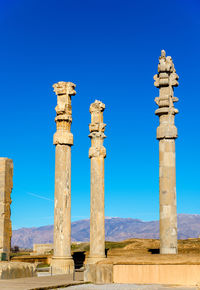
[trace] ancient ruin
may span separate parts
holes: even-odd
[[[104,146],[103,147],[103,142],[106,137],[104,131],[106,126],[103,122],[103,112],[106,106],[101,102],[97,100],[90,106],[91,119],[91,123],[89,126],[90,133],[89,136],[91,139],[91,146],[89,150],[89,157],[91,160],[91,194],[90,217],[90,253],[88,258],[87,263],[94,263],[104,258],[105,258],[105,233],[104,200],[104,159],[106,156],[106,150]]]
[[[9,260],[10,256],[11,241],[12,233],[12,226],[10,217],[11,217],[10,205],[12,201],[11,198],[11,193],[13,186],[13,162],[11,159],[5,158],[0,158],[0,260]]]
[[[32,251],[31,255],[41,255],[39,254],[43,255],[47,254],[53,251],[53,244],[51,243],[47,243],[43,244],[33,244],[33,253]]]
[[[159,141],[159,185],[160,207],[160,254],[177,254],[177,217],[176,194],[176,176],[175,153],[175,140],[177,137],[177,129],[174,124],[175,115],[179,112],[174,106],[174,102],[178,102],[178,98],[174,97],[174,87],[178,86],[178,77],[171,57],[166,55],[165,51],[162,49],[158,67],[158,73],[154,77],[154,84],[159,90],[159,96],[154,99],[159,108],[154,112],[159,118],[160,123],[157,129],[157,138]]]
[[[14,262],[10,261],[11,243],[12,232],[11,213],[10,206],[12,201],[11,198],[11,194],[13,186],[13,160],[8,158],[2,158],[1,156],[0,161],[0,279],[10,279],[26,277],[32,277],[36,276],[35,264]],[[2,289],[0,285],[1,290]]]
[[[103,144],[106,137],[104,133],[106,125],[103,121],[103,113],[106,105],[96,99],[90,106],[91,120],[89,127],[91,143],[89,154],[91,164],[90,189],[91,198],[90,207],[90,248],[89,255],[84,251],[81,267],[84,272],[84,280],[97,283],[175,283],[177,278],[175,273],[179,273],[179,284],[194,283],[198,280],[200,265],[195,256],[194,264],[187,264],[187,258],[181,256],[180,261],[178,256],[171,257],[155,255],[153,259],[149,253],[151,249],[156,252],[157,248],[148,248],[148,253],[136,255],[136,248],[124,247],[122,255],[109,251],[105,256],[105,225],[104,202],[104,160],[106,156],[106,150]],[[75,90],[76,85],[70,82],[58,82],[52,86],[57,96],[56,117],[56,131],[53,138],[53,142],[55,146],[55,191],[54,214],[54,244],[35,244],[31,259],[35,259],[34,255],[51,255],[51,251],[54,251],[51,263],[51,274],[71,274],[71,280],[75,278],[75,271],[74,262],[81,261],[71,255],[71,147],[73,143],[73,134],[71,133],[72,115],[71,97],[77,94]],[[178,77],[171,57],[162,50],[158,66],[158,72],[154,77],[155,85],[159,90],[159,96],[154,99],[159,108],[154,112],[159,118],[160,123],[157,129],[157,138],[159,142],[159,185],[160,207],[160,254],[177,254],[177,223],[176,188],[175,141],[178,133],[174,123],[175,117],[178,111],[173,104],[179,100],[174,95],[174,87],[178,86]],[[0,254],[1,260],[9,260],[12,231],[10,216],[10,211],[13,170],[13,163],[11,159],[5,158],[0,158],[0,185],[1,189],[0,204]],[[31,276],[36,276],[35,266],[21,263],[17,264],[5,261],[0,264],[0,278],[7,278]]]
[[[71,255],[71,147],[73,144],[73,135],[70,131],[71,129],[72,117],[71,96],[74,96],[76,93],[75,89],[76,85],[70,82],[59,82],[53,85],[54,91],[57,96],[57,105],[55,109],[57,114],[55,119],[57,130],[54,136],[53,142],[56,146],[55,153],[55,190],[54,213],[54,255],[52,261],[52,270],[53,274],[58,274],[73,273],[74,269],[74,262]]]

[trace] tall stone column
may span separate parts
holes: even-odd
[[[159,141],[159,187],[160,209],[160,254],[177,254],[177,216],[176,193],[176,176],[175,153],[175,140],[177,137],[177,129],[174,124],[175,115],[179,112],[174,106],[174,102],[178,102],[178,98],[174,97],[174,87],[178,86],[178,77],[171,57],[166,55],[165,51],[162,49],[158,67],[158,73],[154,77],[155,82],[154,84],[159,90],[159,96],[154,99],[159,108],[154,112],[159,118],[160,123],[157,129],[157,138]]]
[[[55,159],[55,188],[54,221],[54,255],[52,261],[52,270],[53,274],[58,274],[73,273],[74,267],[74,263],[71,254],[71,147],[73,144],[73,136],[71,132],[72,115],[71,96],[76,95],[75,84],[68,82],[59,82],[53,85],[54,91],[57,96],[57,105],[55,109],[57,114],[55,119],[57,130],[54,136],[53,142],[56,146]]]
[[[11,239],[12,235],[12,226],[10,216],[11,216],[10,205],[12,201],[11,198],[11,194],[13,186],[13,162],[11,159],[5,158],[0,158],[0,260],[9,260],[10,258]]]
[[[91,119],[91,123],[89,126],[91,142],[91,146],[89,150],[89,157],[91,160],[91,194],[90,217],[90,252],[88,260],[87,258],[87,263],[90,264],[94,263],[104,258],[105,258],[105,227],[104,204],[104,159],[106,156],[106,150],[103,144],[104,138],[106,138],[104,132],[106,124],[103,123],[103,112],[106,106],[101,102],[96,100],[90,107]]]

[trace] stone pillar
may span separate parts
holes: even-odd
[[[13,185],[13,162],[11,159],[5,158],[0,158],[0,260],[9,260],[10,256],[11,241],[12,233],[12,226],[10,216],[11,216],[10,205],[12,201],[11,198],[11,193]]]
[[[159,186],[160,208],[160,254],[177,254],[177,217],[176,194],[176,176],[175,153],[175,140],[177,137],[177,129],[174,124],[175,114],[177,114],[178,110],[174,108],[174,102],[178,102],[178,98],[174,97],[174,87],[178,86],[178,77],[171,57],[166,55],[165,51],[161,50],[161,55],[159,59],[158,72],[154,77],[155,82],[154,84],[159,90],[159,96],[154,99],[159,108],[154,112],[159,118],[160,123],[157,129],[157,138],[159,141]]]
[[[91,146],[89,150],[89,157],[91,160],[91,194],[90,217],[90,253],[86,263],[90,264],[94,263],[104,258],[105,258],[105,227],[104,204],[104,159],[106,156],[106,150],[103,143],[105,136],[104,132],[106,124],[103,123],[103,112],[106,106],[101,102],[96,100],[90,107],[91,119],[91,123],[89,126],[91,142]]]
[[[54,91],[57,96],[57,105],[55,109],[57,114],[55,119],[57,130],[54,136],[53,142],[56,146],[55,159],[55,188],[54,221],[54,255],[52,261],[52,270],[53,274],[58,274],[73,273],[74,267],[74,262],[71,255],[71,147],[73,144],[73,136],[71,132],[72,115],[71,96],[76,95],[75,84],[68,82],[59,82],[53,85]]]

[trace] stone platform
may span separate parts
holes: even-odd
[[[192,286],[200,286],[200,255],[183,254],[185,255],[137,255],[130,257],[118,257],[108,258],[93,265],[86,265],[86,270],[84,274],[84,280],[96,283],[111,283],[156,284]]]

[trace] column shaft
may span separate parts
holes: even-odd
[[[175,157],[175,139],[163,139],[159,141],[159,178],[160,212],[160,254],[177,254],[177,221],[176,198],[176,180]]]
[[[71,257],[71,146],[62,145],[58,144],[56,147],[55,164],[55,198],[54,221],[54,257]]]
[[[104,213],[104,157],[92,157],[91,160],[91,197],[90,220],[91,218],[90,225],[90,257],[105,257],[105,231],[104,218],[105,220]]]

